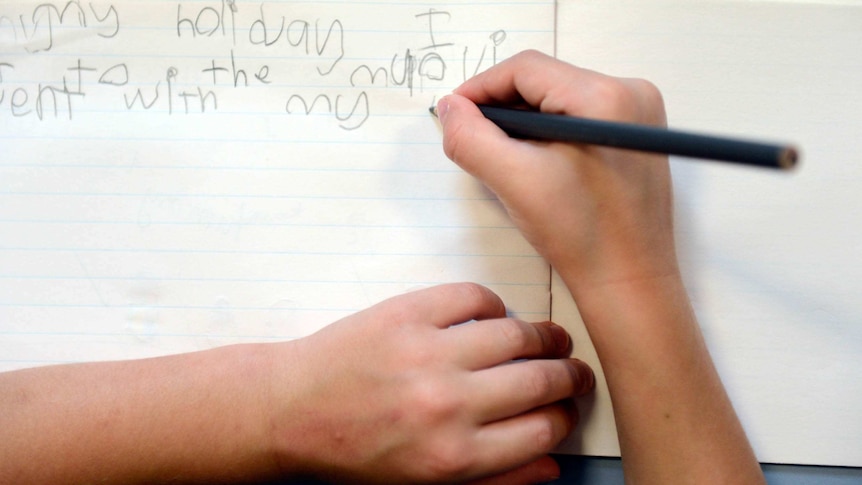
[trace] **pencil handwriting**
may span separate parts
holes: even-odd
[[[305,2],[247,2],[235,0],[179,1],[161,7],[159,19],[134,24],[123,16],[122,2],[68,0],[26,6],[19,2],[0,5],[0,117],[69,120],[101,111],[158,113],[168,116],[201,116],[223,111],[255,110],[291,118],[328,119],[333,128],[349,131],[360,129],[369,119],[385,110],[374,108],[388,99],[427,97],[429,102],[439,88],[449,88],[498,62],[508,34],[503,30],[476,33],[467,42],[448,27],[458,16],[457,5],[446,11],[433,8],[401,8],[389,23],[392,30],[364,26],[362,20],[324,14]]]

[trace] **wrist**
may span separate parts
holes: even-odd
[[[267,447],[267,452],[273,465],[281,478],[304,476],[312,476],[319,472],[321,458],[314,453],[318,437],[314,434],[321,431],[320,423],[314,409],[312,392],[308,388],[315,385],[314,379],[308,379],[306,366],[309,355],[299,355],[306,351],[306,338],[264,345],[264,374],[262,381],[266,390],[261,413]]]
[[[566,254],[551,260],[552,266],[560,275],[572,295],[579,305],[595,300],[599,309],[601,304],[611,304],[616,300],[633,300],[636,305],[655,297],[669,294],[686,294],[674,249],[670,248],[661,252],[653,251],[649,254],[645,251],[630,250],[593,254],[578,261],[567,260]]]
[[[610,393],[622,452],[627,458],[627,476],[655,477],[658,483],[673,481],[674,477],[687,476],[698,482],[737,482],[742,475],[747,483],[762,483],[758,465],[712,361],[678,271],[661,276],[618,282],[582,289],[577,302],[585,325],[595,346]]]
[[[264,479],[276,476],[279,471],[273,459],[268,417],[270,412],[268,406],[270,357],[267,344],[243,344],[217,348],[202,352],[177,356],[179,372],[185,376],[178,379],[181,389],[176,391],[175,398],[187,401],[178,412],[182,418],[182,423],[178,425],[177,433],[185,434],[184,438],[176,439],[177,444],[186,442],[188,455],[179,452],[182,467],[207,480],[215,478],[235,480]]]
[[[226,405],[226,412],[236,417],[237,442],[245,443],[248,453],[246,457],[248,469],[246,475],[264,477],[279,476],[281,472],[280,466],[275,459],[275,449],[272,437],[272,415],[271,384],[274,355],[272,344],[249,344],[227,347],[221,350],[235,354],[224,357],[230,361],[236,362],[236,366],[229,370],[230,382],[228,388],[237,390],[238,399],[233,402],[229,399]]]
[[[661,348],[680,344],[682,340],[699,339],[700,332],[679,270],[668,268],[666,272],[588,284],[581,281],[573,283],[563,275],[564,280],[570,289],[585,325],[601,357],[613,353],[621,353],[621,361],[633,362],[633,355],[646,356]]]

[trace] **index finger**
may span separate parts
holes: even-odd
[[[458,94],[466,97],[478,104],[493,103],[513,104],[523,100],[531,106],[541,108],[546,99],[553,95],[567,94],[582,88],[585,82],[589,81],[591,77],[603,75],[567,64],[538,51],[529,50],[517,54],[473,77],[454,90]]]
[[[453,91],[478,104],[493,104],[516,105],[525,103],[542,112],[610,119],[620,118],[619,107],[635,107],[640,104],[635,93],[643,90],[644,86],[634,86],[634,80],[617,78],[569,64],[537,51],[532,50],[519,53],[470,79]]]
[[[572,341],[565,329],[551,322],[531,323],[512,318],[488,319],[457,327],[447,336],[453,347],[458,349],[458,363],[467,369],[476,370],[493,367],[505,362],[518,359],[555,359],[567,357],[572,353]]]
[[[491,318],[503,318],[506,314],[505,305],[498,295],[486,287],[472,283],[452,283],[414,291],[397,296],[389,300],[383,308],[392,313],[389,317],[398,322],[414,322],[418,320],[430,323],[440,328],[444,328],[472,320],[481,320]]]

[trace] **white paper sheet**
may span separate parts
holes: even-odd
[[[862,273],[862,223],[862,163],[858,141],[862,136],[862,55],[862,5],[858,2],[833,5],[792,2],[656,0],[566,0],[559,3],[558,54],[562,59],[611,74],[652,79],[663,91],[672,127],[794,142],[802,146],[803,160],[797,172],[786,174],[693,161],[673,160],[676,196],[678,247],[688,288],[715,361],[761,462],[862,466]],[[600,455],[619,453],[606,391],[600,389],[579,434],[569,449]],[[561,286],[554,288],[554,318],[567,321],[579,338],[584,357],[596,359]]]
[[[296,338],[389,296],[417,287],[463,280],[482,282],[502,295],[514,314],[531,320],[549,317],[549,268],[519,235],[492,196],[443,156],[439,128],[426,108],[466,78],[525,48],[553,49],[554,2],[543,1],[498,2],[222,1],[5,1],[0,6],[0,264],[0,370],[82,360],[130,358],[193,350],[234,342]]]

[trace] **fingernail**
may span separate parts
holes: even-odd
[[[568,355],[571,350],[571,338],[564,328],[552,323],[550,325],[550,331],[554,339],[559,355]]]
[[[441,123],[441,124],[445,124],[446,117],[449,109],[449,103],[446,98],[442,98],[437,104],[436,112],[437,116]]]
[[[561,477],[561,471],[559,463],[550,456],[546,456],[539,459],[535,464],[541,468],[543,472],[538,475],[544,475],[544,477],[540,483],[548,483],[557,480]]]
[[[587,394],[595,388],[596,379],[593,370],[584,362],[578,359],[572,359],[571,358],[576,375],[577,382],[576,385],[579,385],[579,389],[576,393],[576,395],[580,395]]]

